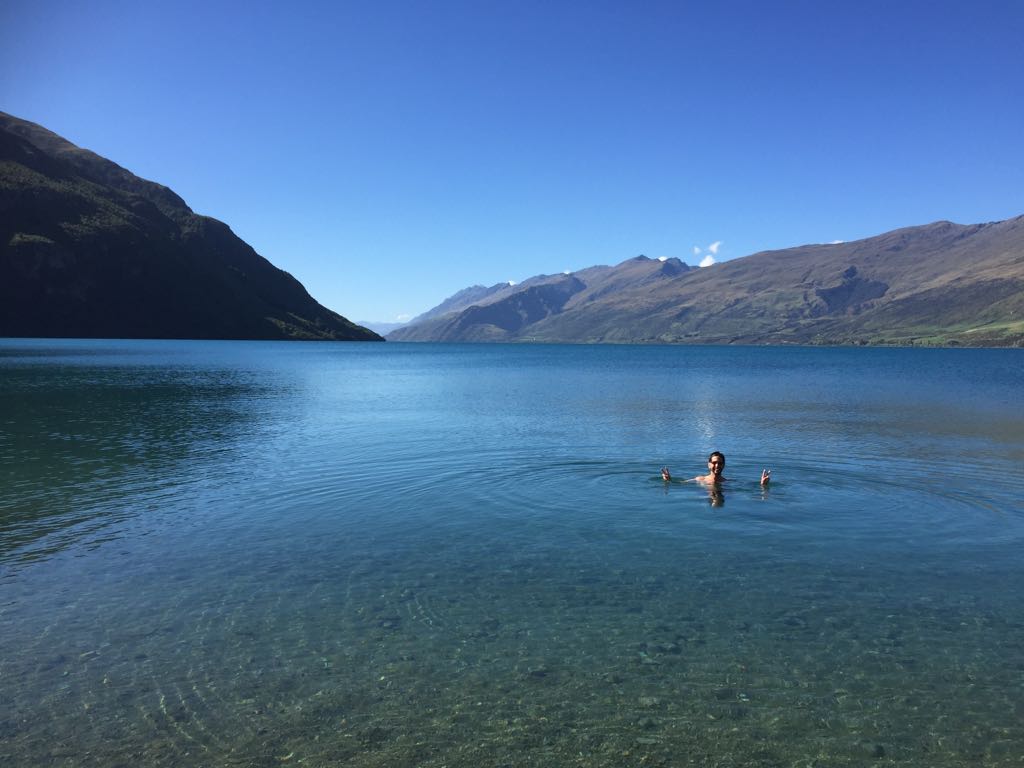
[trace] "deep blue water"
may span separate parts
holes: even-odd
[[[1024,758],[1024,351],[992,350],[552,346],[0,340],[0,763],[15,765],[764,765],[1018,765]],[[729,481],[718,495],[695,483],[662,483],[658,467],[669,465],[677,479],[703,473],[710,450],[725,451]],[[767,492],[756,483],[763,466],[774,470]]]

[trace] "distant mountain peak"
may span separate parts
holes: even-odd
[[[396,340],[600,342],[631,343],[940,344],[1024,346],[1024,215],[1000,222],[964,226],[946,221],[903,228],[855,241],[766,251],[716,264],[716,269],[696,269],[673,257],[653,260],[641,254],[613,266],[595,266],[559,277],[574,278],[571,291],[550,275],[531,278],[515,288],[504,287],[465,306],[452,305],[443,317],[429,314],[388,336]]]

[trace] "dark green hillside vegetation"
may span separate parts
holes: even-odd
[[[964,226],[946,222],[902,229],[855,242],[804,246],[761,253],[696,270],[672,258],[664,262],[638,257],[613,267],[593,267],[570,275],[540,276],[516,286],[498,286],[485,296],[471,296],[472,306],[448,306],[446,312],[432,311],[388,336],[397,340],[597,342],[616,343],[879,344],[920,345],[1024,346],[1024,216],[1005,221]],[[571,285],[571,294],[557,305],[541,305],[531,293],[538,285]],[[517,325],[506,320],[511,313],[521,320]]]
[[[164,186],[138,178],[116,164],[72,144],[37,125],[0,113],[0,337],[65,337],[379,340],[379,336],[317,303],[297,280],[259,255],[220,221],[195,214],[180,197]]]

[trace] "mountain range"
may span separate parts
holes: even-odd
[[[631,258],[615,266],[595,266],[575,272],[536,276],[521,283],[466,287],[402,328],[389,330],[388,339],[406,341],[526,341],[590,343],[912,344],[1024,347],[1024,216],[1003,221],[963,226],[946,221],[901,229],[856,241],[767,251],[698,269],[675,259]],[[379,335],[318,304],[298,281],[269,262],[218,220],[195,214],[179,196],[165,186],[139,178],[113,162],[80,148],[42,127],[0,112],[0,336],[70,337],[381,340]]]
[[[39,125],[0,113],[0,337],[31,337],[382,340],[379,335],[318,304],[295,278],[271,264],[220,221],[194,213],[179,196],[165,186],[139,178],[113,162],[80,148]]]
[[[702,268],[691,267],[675,258],[663,260],[638,256],[614,266],[597,266],[571,273],[536,276],[521,283],[468,287],[386,337],[393,341],[526,341],[583,343],[889,344],[910,345],[1024,346],[1024,220],[1023,216],[999,222],[963,226],[946,221],[900,229],[857,241],[765,251]]]

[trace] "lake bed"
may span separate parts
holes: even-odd
[[[0,343],[0,591],[0,756],[10,765],[530,765],[1017,765],[1024,756],[1024,560],[1024,358],[1020,350],[964,350],[8,340]],[[667,463],[679,479],[702,473],[710,450],[726,452],[729,482],[719,495],[693,483],[662,483],[657,470]],[[767,492],[756,483],[762,466],[774,470]]]

